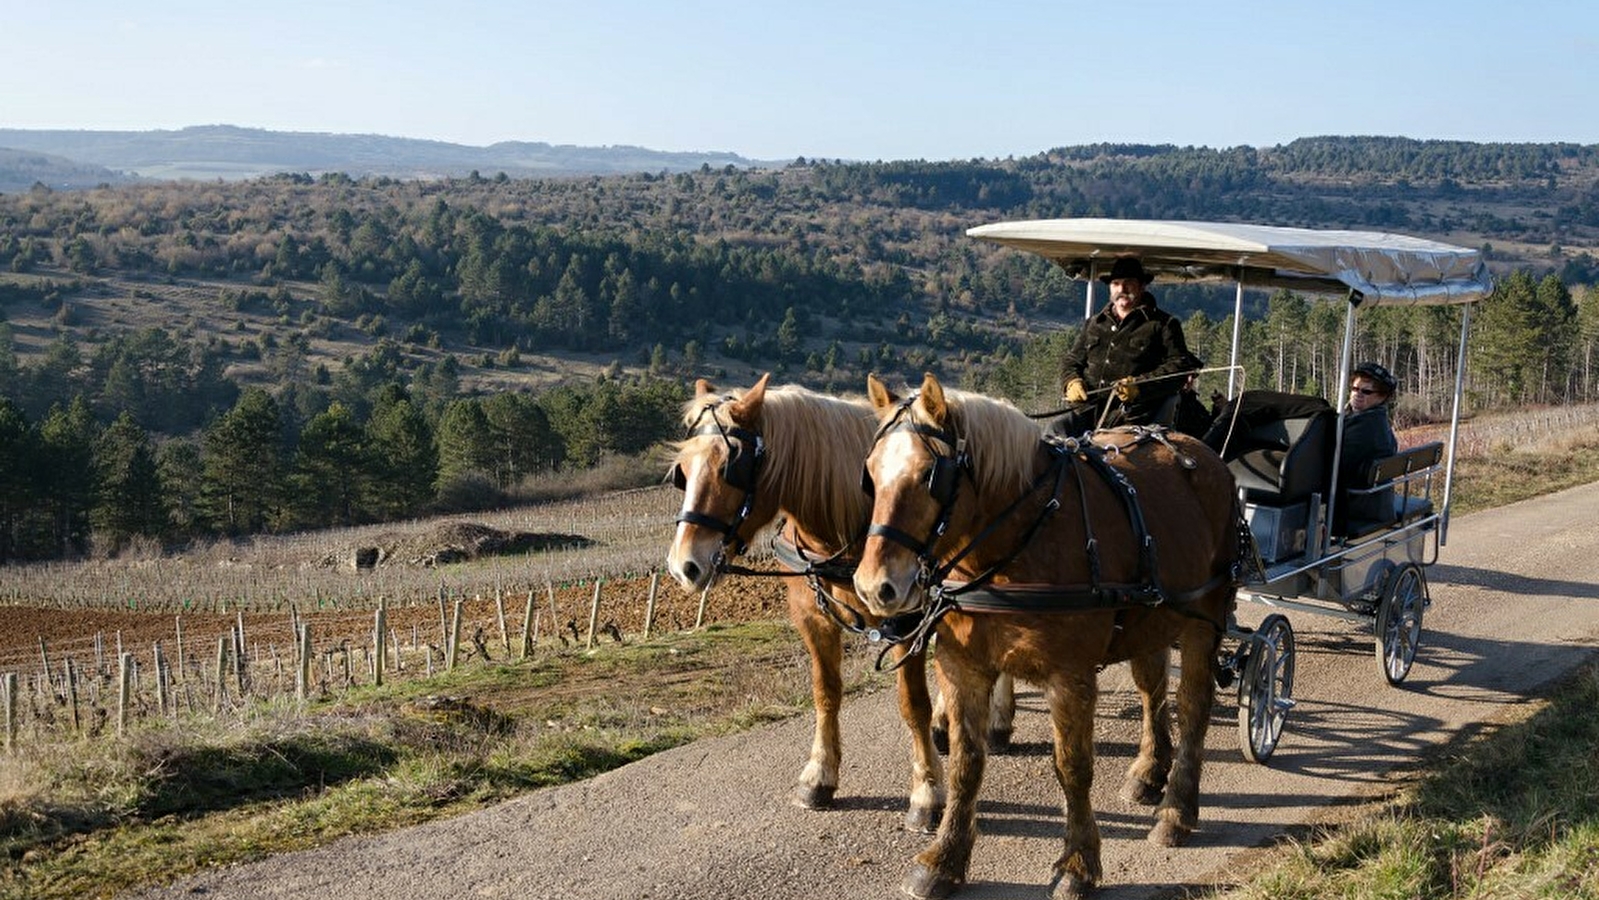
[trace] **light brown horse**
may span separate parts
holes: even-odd
[[[929,374],[914,397],[903,403],[874,377],[867,388],[882,423],[865,469],[875,492],[872,523],[854,579],[856,592],[874,614],[890,616],[955,599],[955,608],[936,618],[938,678],[951,715],[947,811],[934,839],[916,858],[902,887],[916,897],[944,897],[963,885],[976,832],[976,802],[986,760],[981,733],[990,686],[1001,672],[1042,686],[1052,719],[1055,773],[1065,796],[1065,847],[1054,867],[1053,898],[1081,898],[1101,877],[1100,838],[1090,805],[1098,666],[1127,659],[1144,700],[1144,735],[1123,794],[1159,804],[1150,841],[1169,846],[1182,842],[1196,826],[1203,741],[1214,701],[1217,650],[1234,597],[1239,537],[1233,478],[1218,457],[1199,442],[1177,434],[1157,441],[1135,432],[1101,432],[1094,441],[1121,445],[1117,452],[1069,452],[1043,444],[1030,420],[1006,402],[945,389]],[[1178,743],[1173,761],[1167,701],[1167,666],[1173,641],[1180,646],[1182,676],[1178,693]],[[1113,475],[1117,471],[1136,489],[1139,517]],[[945,590],[960,582],[989,585],[986,594]],[[1141,553],[1137,519],[1145,521],[1153,553]],[[1089,457],[1097,453],[1110,467],[1101,470]]]
[[[696,396],[685,405],[683,420],[690,434],[677,445],[673,474],[684,491],[683,505],[667,559],[668,570],[686,590],[699,591],[711,583],[726,560],[781,513],[787,520],[783,537],[817,561],[838,555],[846,567],[840,579],[811,582],[799,577],[785,577],[790,617],[809,651],[816,722],[810,758],[798,778],[793,800],[805,808],[829,807],[837,787],[842,749],[838,718],[842,697],[842,641],[844,629],[861,630],[881,625],[883,618],[869,615],[850,589],[848,569],[857,557],[869,510],[869,498],[860,490],[860,467],[871,442],[876,419],[866,398],[840,399],[789,385],[768,390],[765,375],[749,390],[720,396],[704,379],[696,384]],[[900,712],[911,735],[912,778],[906,822],[912,830],[931,831],[943,811],[942,768],[932,740],[925,656],[896,647]],[[1009,743],[1013,701],[1007,681],[988,730],[996,743]]]

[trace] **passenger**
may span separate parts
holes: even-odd
[[[1100,278],[1110,286],[1110,302],[1086,322],[1075,343],[1063,359],[1062,384],[1069,410],[1048,425],[1050,433],[1074,437],[1095,429],[1106,401],[1112,406],[1104,424],[1170,424],[1172,413],[1169,404],[1178,394],[1185,380],[1180,375],[1202,367],[1202,362],[1188,350],[1179,320],[1158,308],[1154,295],[1145,288],[1153,280],[1136,257],[1117,258],[1110,273]]]
[[[1372,460],[1394,455],[1398,450],[1398,443],[1390,421],[1390,404],[1397,387],[1397,380],[1383,365],[1366,361],[1352,372],[1347,411],[1345,415],[1338,484],[1347,489]],[[1387,489],[1365,495],[1343,496],[1344,509],[1335,511],[1339,522],[1355,522],[1366,526],[1390,524],[1395,518],[1392,489]],[[1335,525],[1335,532],[1342,533],[1348,530]]]
[[[1372,361],[1357,365],[1351,376],[1338,475],[1340,496],[1335,508],[1334,533],[1343,534],[1350,530],[1345,523],[1357,522],[1356,530],[1394,521],[1392,489],[1354,496],[1346,492],[1371,461],[1396,454],[1399,446],[1389,420],[1390,403],[1397,388],[1396,378],[1383,366]],[[1246,391],[1223,404],[1203,440],[1225,459],[1231,460],[1253,449],[1249,436],[1252,429],[1267,422],[1304,417],[1332,409],[1322,398],[1268,391]]]

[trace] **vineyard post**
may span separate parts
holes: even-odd
[[[552,629],[559,630],[559,615],[556,603],[555,594],[552,581],[547,576],[546,581],[547,596],[548,596],[552,619]]]
[[[404,667],[403,659],[399,637],[396,629],[391,625],[389,628],[389,635],[392,642],[394,664],[394,671],[404,673]]]
[[[50,665],[45,637],[39,636],[39,646],[41,658],[41,670],[47,682],[51,677],[50,672]]]
[[[102,675],[107,671],[105,667],[104,656],[104,643],[103,632],[97,631],[94,639],[95,671],[97,675]]]
[[[585,646],[585,650],[593,650],[603,581],[602,577],[596,577],[592,599]]]
[[[643,640],[648,641],[651,635],[660,574],[659,569],[652,571],[646,606],[643,628]]]
[[[234,653],[233,658],[235,679],[239,698],[243,698],[246,694],[249,686],[248,670],[246,652],[247,648],[242,607],[237,612]]]
[[[75,667],[71,658],[67,657],[64,664],[64,675],[66,683],[66,692],[68,699],[73,727],[75,731],[81,732],[81,724],[77,691]]]
[[[694,628],[698,631],[703,625],[707,607],[708,597],[714,580],[707,584],[700,595]]]
[[[301,621],[296,643],[297,648],[296,667],[296,698],[300,701],[306,701],[309,689],[312,649],[311,628],[309,621]]]
[[[528,658],[531,652],[531,636],[536,613],[535,606],[536,593],[532,587],[528,589],[521,635],[520,653],[519,658],[524,659]]]
[[[179,679],[186,682],[185,657],[183,634],[182,617],[181,613],[175,616],[176,646],[176,666]]]
[[[373,670],[374,686],[382,686],[386,646],[386,600],[380,597],[375,615],[375,620],[373,638],[374,649]]]
[[[446,591],[442,580],[439,586],[437,599],[441,633],[441,641],[447,648],[450,640],[449,627],[446,610]]]
[[[506,657],[510,657],[511,649],[508,634],[502,588],[497,584],[495,590],[495,602],[499,632]]]
[[[124,736],[127,724],[133,659],[132,654],[124,652],[119,656],[117,732],[119,738]]]
[[[166,669],[161,645],[159,639],[153,643],[153,657],[158,708],[161,714],[165,714],[167,710]]]
[[[454,604],[452,620],[450,630],[447,636],[445,671],[453,671],[458,657],[459,641],[463,615],[464,599],[457,599]]]
[[[222,711],[225,693],[227,650],[230,639],[227,635],[218,636],[214,670],[215,684],[213,702],[214,712],[218,713]]]
[[[4,714],[4,731],[5,751],[10,752],[15,748],[17,725],[17,675],[13,672],[6,672],[0,684],[3,688]]]

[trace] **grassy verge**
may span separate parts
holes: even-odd
[[[179,721],[143,729],[121,743],[83,742],[5,760],[0,788],[0,843],[9,864],[0,877],[0,898],[97,897],[200,869],[323,844],[342,835],[386,830],[477,809],[535,788],[581,779],[673,746],[799,713],[808,705],[807,659],[791,628],[782,623],[755,623],[664,637],[647,645],[613,646],[592,654],[564,653],[513,665],[468,668],[423,682],[356,690],[339,699],[304,708],[292,703],[259,706],[241,722]],[[861,656],[851,660],[851,686],[854,690],[879,678]]]
[[[809,706],[805,653],[786,623],[757,623],[661,637],[647,645],[607,646],[596,654],[552,653],[518,665],[472,666],[422,682],[363,689],[308,706],[262,704],[227,722],[198,717],[141,727],[126,739],[73,742],[0,758],[0,898],[99,897],[200,869],[320,845],[343,835],[381,831],[470,811],[542,786],[577,780],[690,740],[800,713]],[[1263,874],[1233,894],[1244,899],[1599,897],[1599,812],[1599,676],[1590,670],[1525,720],[1475,744],[1366,821],[1288,848]],[[1580,437],[1465,456],[1456,474],[1457,515],[1599,480],[1599,438]],[[851,689],[880,683],[868,650],[856,646],[848,663]]]

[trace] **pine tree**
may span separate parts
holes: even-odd
[[[111,551],[119,551],[136,535],[159,537],[167,531],[168,523],[162,499],[163,492],[154,452],[146,432],[135,421],[131,413],[124,411],[100,436],[95,445],[95,463],[100,489],[91,513],[96,542],[105,541]]]
[[[215,422],[204,434],[203,473],[201,495],[201,507],[204,517],[214,528],[229,534],[253,533],[265,529],[278,513],[284,462],[281,415],[276,402],[262,389],[252,388],[245,391],[235,406]]]

